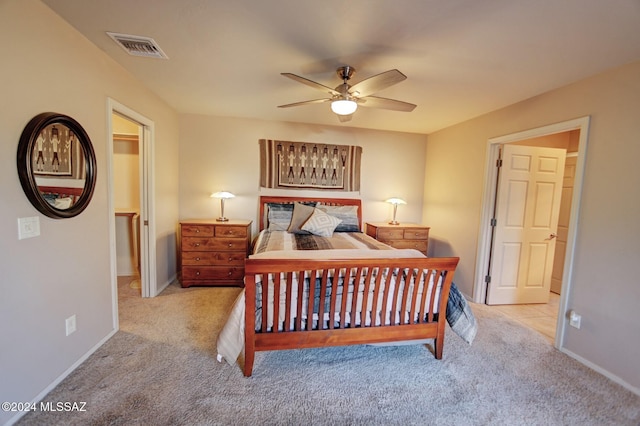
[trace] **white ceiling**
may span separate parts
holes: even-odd
[[[640,0],[239,0],[42,0],[50,7],[180,113],[241,117],[421,133],[429,133],[618,66],[640,60]],[[419,105],[410,113],[359,107],[352,121],[341,125],[327,103],[282,109],[278,105],[325,97],[321,92],[279,75],[283,72],[294,73],[333,88],[341,83],[334,70],[343,64],[357,68],[351,84],[395,67],[408,76],[407,80],[375,94]],[[106,35],[106,31],[151,37],[159,44],[170,60],[153,59],[129,56]]]

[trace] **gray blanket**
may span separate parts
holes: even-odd
[[[447,305],[446,316],[447,321],[453,331],[469,344],[471,344],[475,337],[477,332],[477,323],[472,311],[466,300],[454,283],[451,284],[449,297]]]

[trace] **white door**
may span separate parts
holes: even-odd
[[[569,227],[571,216],[571,204],[573,196],[574,180],[577,161],[577,156],[567,156],[565,162],[565,166],[560,210],[559,214],[557,238],[556,239],[556,246],[551,283],[551,291],[557,294],[561,293],[562,284]]]
[[[502,148],[502,165],[499,173],[496,206],[494,235],[487,292],[487,304],[505,304],[546,303],[549,297],[551,278],[555,247],[566,151],[563,149],[522,146],[505,144]]]

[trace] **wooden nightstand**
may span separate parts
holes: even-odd
[[[428,249],[428,243],[429,227],[411,223],[402,223],[398,225],[393,225],[386,223],[370,223],[366,222],[366,233],[377,240],[395,248],[404,249],[408,248],[415,249],[421,252],[426,256]]]
[[[200,286],[232,285],[243,286],[244,270],[244,263],[249,253],[251,232],[251,221],[243,220],[230,220],[226,222],[220,222],[213,220],[185,220],[180,222],[181,240],[181,287],[188,287],[193,285]]]

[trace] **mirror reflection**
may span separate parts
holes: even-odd
[[[73,130],[60,123],[49,125],[41,130],[35,141],[32,154],[32,168],[36,184],[43,199],[56,209],[66,210],[74,205],[82,194],[85,185],[86,171],[83,151]]]

